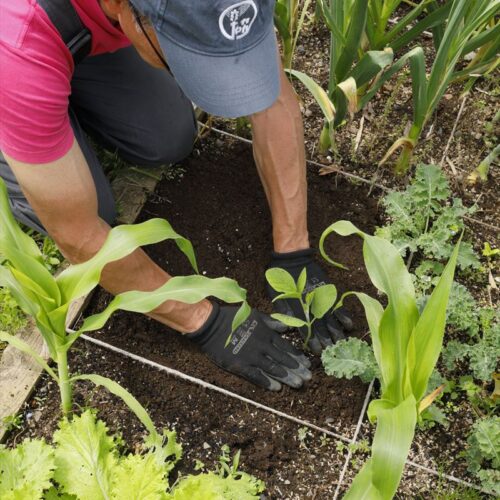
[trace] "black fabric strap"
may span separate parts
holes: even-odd
[[[81,61],[90,53],[91,47],[91,32],[84,26],[70,0],[37,0],[39,5],[44,9],[55,28],[58,30],[62,38],[72,55],[75,64]]]

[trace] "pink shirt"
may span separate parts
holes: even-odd
[[[62,157],[70,148],[73,142],[73,134],[68,115],[68,99],[71,92],[71,81],[74,69],[72,56],[45,12],[34,0],[0,0],[0,150],[18,161],[37,164],[54,161]],[[113,51],[130,45],[129,41],[120,29],[114,26],[101,9],[98,0],[71,0],[82,21],[92,34],[91,56]]]

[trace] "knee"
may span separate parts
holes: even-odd
[[[175,121],[166,124],[158,130],[150,140],[144,155],[144,160],[147,165],[157,166],[179,162],[191,153],[197,134],[197,127],[193,112],[191,107],[179,116],[175,116]]]

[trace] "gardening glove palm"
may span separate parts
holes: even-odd
[[[309,292],[321,286],[329,283],[329,279],[323,269],[314,260],[314,249],[308,249],[285,253],[272,252],[272,260],[267,268],[280,268],[285,270],[297,281],[300,274],[305,267],[306,270],[306,284],[303,292],[304,296]],[[352,329],[352,320],[343,307],[330,311],[321,318],[314,321],[312,328],[312,335],[309,341],[309,347],[314,354],[320,354],[322,349],[345,337],[344,332]],[[273,304],[275,312],[305,320],[305,315],[299,299],[278,299]],[[267,288],[269,296],[272,300],[280,294],[267,283]],[[303,337],[307,339],[307,326],[298,328]]]
[[[301,387],[303,382],[311,379],[310,363],[306,356],[298,350],[268,325],[272,323],[268,317],[256,310],[252,310],[248,319],[233,332],[230,343],[225,347],[226,342],[232,330],[232,323],[238,308],[227,306],[220,306],[214,303],[212,312],[204,325],[196,331],[185,336],[200,346],[202,351],[218,366],[230,372],[243,377],[253,383],[269,390],[277,391],[281,389],[281,383],[297,388]]]

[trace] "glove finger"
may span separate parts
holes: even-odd
[[[288,341],[277,334],[272,336],[272,344],[279,350],[286,353],[306,368],[310,368],[311,364],[310,360],[298,349],[294,346]]]
[[[264,374],[293,388],[299,388],[303,385],[303,381],[298,375],[287,369],[282,365],[278,363],[274,360],[268,357],[264,357],[261,362],[261,368],[264,372]]]
[[[333,315],[329,315],[326,319],[325,323],[333,341],[336,342],[345,339],[345,335],[341,324]]]
[[[334,310],[333,314],[335,317],[340,323],[345,330],[350,331],[353,329],[353,322],[348,312],[344,307],[341,307],[335,310]]]
[[[307,381],[312,378],[312,374],[308,368],[302,364],[299,360],[285,352],[278,349],[272,344],[269,349],[267,354],[273,359],[290,371],[300,377],[301,380]]]
[[[320,355],[322,351],[322,347],[321,343],[318,338],[318,337],[313,334],[309,340],[308,345],[308,346],[312,353],[316,355]]]
[[[288,328],[287,326],[278,320],[275,319],[266,314],[261,313],[261,316],[263,320],[267,327],[277,332],[281,333],[285,332]]]
[[[322,348],[325,348],[333,344],[330,333],[329,329],[327,327],[326,319],[322,318],[314,322],[313,327],[313,332],[314,336],[318,339],[321,344]]]
[[[281,386],[280,382],[269,376],[260,368],[251,366],[246,367],[241,369],[232,370],[232,372],[244,378],[254,384],[267,390],[273,391],[275,392],[281,390]]]

